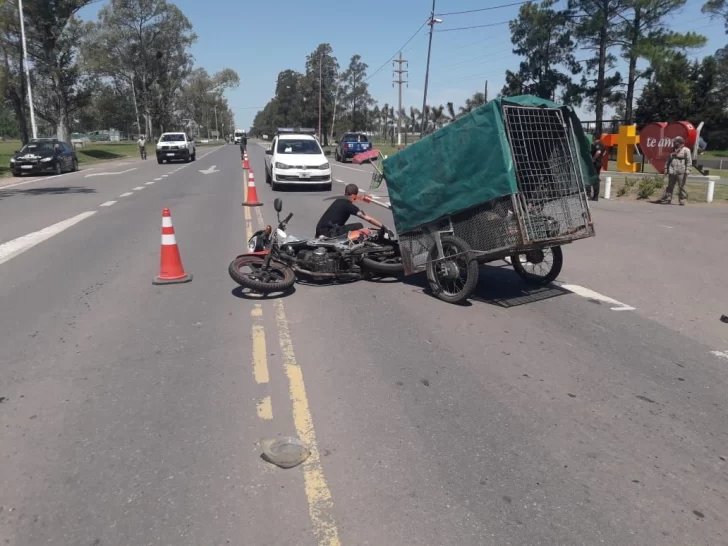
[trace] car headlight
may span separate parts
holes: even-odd
[[[10,158],[10,162],[11,164],[15,163],[15,159],[14,158]]]
[[[47,157],[42,159],[41,158],[41,162],[49,162],[53,160],[53,158],[51,157]]]
[[[318,167],[319,169],[324,170],[328,169],[330,168],[330,164],[327,162]]]
[[[288,169],[291,167],[288,165],[283,163],[277,162],[275,162],[275,168],[280,169]]]

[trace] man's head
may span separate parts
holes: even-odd
[[[673,146],[676,148],[682,147],[684,144],[684,138],[680,136],[678,136],[673,139]]]
[[[355,184],[347,184],[345,188],[345,193],[344,191],[345,196],[349,197],[349,199],[353,201],[356,197],[358,194],[358,190],[359,192],[358,186]]]

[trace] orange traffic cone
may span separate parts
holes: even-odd
[[[243,161],[242,168],[246,170],[249,170],[250,168],[247,151],[245,151],[243,157]]]
[[[192,280],[192,275],[185,273],[176,241],[174,229],[172,224],[171,215],[169,208],[164,208],[162,216],[161,254],[160,269],[159,275],[153,281],[154,285],[185,283]]]
[[[248,176],[248,190],[245,203],[244,201],[242,206],[262,206],[264,203],[259,202],[255,185],[254,171],[251,169]]]

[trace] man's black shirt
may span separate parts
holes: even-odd
[[[323,214],[316,227],[316,234],[326,234],[332,229],[331,224],[339,226],[344,226],[347,222],[350,216],[356,216],[361,210],[347,199],[336,199]]]

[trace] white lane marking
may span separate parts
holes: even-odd
[[[137,169],[135,166],[134,168],[123,170],[125,171],[107,172],[94,173],[86,175],[85,174],[85,178],[100,176],[107,176],[125,174],[129,172],[133,171]]]
[[[102,203],[101,205],[98,205],[102,207],[107,207],[111,206],[117,202],[116,200],[113,200]]]
[[[120,197],[125,197],[133,195],[133,192],[126,192],[120,195],[118,196]]]
[[[94,170],[96,168],[88,168],[73,172],[66,173],[59,175],[54,175],[34,178],[26,181],[7,185],[0,185],[0,190],[11,188],[28,184],[36,182],[42,182],[53,179],[83,172]]]
[[[363,170],[358,168],[346,166],[338,164],[332,164],[332,167],[334,167],[346,169],[366,174],[370,172],[367,170]]]
[[[154,181],[161,181],[162,179],[162,177],[158,177],[160,178],[155,178]]]
[[[560,284],[561,287],[575,294],[585,298],[602,302],[612,304],[611,310],[618,311],[622,311],[635,310],[635,308],[618,301],[614,299],[584,287],[578,285],[564,284]]]
[[[150,181],[146,183],[144,184],[146,185],[152,185],[156,182],[154,181]]]
[[[95,214],[98,211],[87,211],[66,220],[57,223],[40,230],[15,239],[0,245],[0,264],[4,263],[44,241],[56,235],[87,218]]]
[[[658,224],[658,227],[664,227],[662,228],[672,229],[672,226],[670,226]]]
[[[716,357],[728,360],[728,351],[711,351],[711,354],[715,355]]]
[[[133,188],[133,191],[137,191],[145,189],[144,186],[140,186]]]
[[[161,176],[163,177],[164,178],[165,178],[169,176],[170,175],[166,174]]]

